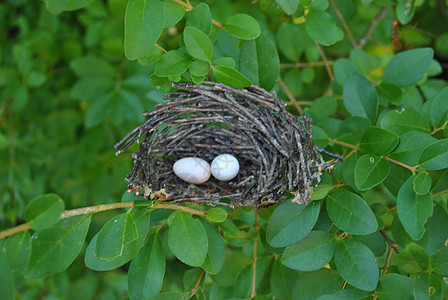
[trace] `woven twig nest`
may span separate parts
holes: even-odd
[[[321,172],[342,158],[317,147],[311,142],[311,120],[304,117],[297,117],[285,111],[285,103],[279,100],[276,94],[272,95],[256,85],[239,90],[223,84],[210,82],[199,85],[188,83],[172,83],[177,90],[169,93],[167,102],[157,105],[154,110],[143,114],[150,119],[127,134],[115,147],[118,155],[135,142],[140,142],[139,152],[134,154],[134,168],[126,179],[130,191],[142,193],[149,199],[157,199],[165,201],[207,203],[213,205],[265,206],[283,201],[287,190],[295,194],[294,202],[306,204],[312,194],[312,189],[320,180]],[[238,159],[241,168],[236,178],[229,181],[220,181],[212,177],[205,183],[196,185],[185,182],[176,176],[173,171],[173,162],[185,157],[198,157],[210,162],[219,154],[231,154]],[[331,163],[326,163],[321,156],[321,151],[336,158]]]

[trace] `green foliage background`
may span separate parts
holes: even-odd
[[[170,0],[48,0],[44,1],[6,0],[0,6],[0,228],[5,230],[28,221],[30,228],[0,240],[0,299],[182,299],[190,297],[206,299],[447,299],[448,256],[448,192],[448,85],[446,79],[448,51],[448,23],[447,0],[285,0],[233,1],[227,0],[182,2]],[[141,199],[126,193],[124,178],[133,166],[130,155],[139,146],[116,158],[112,145],[144,119],[141,113],[160,103],[172,80],[199,83],[208,78],[240,88],[254,83],[268,90],[276,90],[292,114],[304,112],[313,119],[314,143],[346,158],[325,175],[307,207],[289,202],[256,211],[252,208],[211,208],[199,205],[164,207],[157,203],[137,202],[142,208],[109,210],[59,219],[64,210],[122,202],[124,208]]]

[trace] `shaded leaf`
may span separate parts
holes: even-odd
[[[219,82],[221,82],[228,85],[236,88],[240,88],[249,86],[253,83],[252,82],[239,72],[233,68],[226,66],[214,66],[212,67],[213,71],[213,74]]]
[[[343,91],[343,99],[344,105],[352,116],[358,116],[363,117],[369,119],[372,123],[375,122],[376,118],[378,103],[378,96],[374,87],[367,79],[362,76],[358,74],[349,75],[345,81]]]
[[[398,299],[409,300],[415,299],[413,297],[413,289],[414,281],[410,278],[406,276],[401,275],[394,273],[390,273],[382,276],[379,282],[378,287],[376,290],[376,294],[378,295],[378,299],[385,300],[394,300]]]
[[[383,128],[395,133],[398,135],[402,135],[406,132],[413,131],[420,131],[424,132],[429,133],[429,127],[427,122],[420,113],[412,109],[408,108],[403,108],[400,110],[392,110],[384,116],[381,120],[381,125]]]
[[[325,46],[330,46],[343,39],[344,35],[342,30],[337,26],[331,15],[325,12],[316,10],[311,10],[306,17],[305,27],[307,32],[312,39],[321,44]]]
[[[222,237],[214,225],[202,219],[200,219],[206,231],[209,244],[207,255],[204,262],[201,267],[205,270],[210,274],[215,274],[220,271],[223,265],[226,256],[224,242]]]
[[[30,227],[35,230],[45,229],[50,227],[58,221],[60,217],[64,210],[64,203],[58,195],[54,194],[44,194],[46,195],[39,196],[31,200],[27,205],[25,209],[24,218],[26,221],[30,223]]]
[[[166,76],[179,75],[186,71],[190,65],[191,61],[191,57],[187,54],[181,51],[177,50],[171,50],[164,54],[160,59],[156,65],[154,70],[154,74],[158,76]]]
[[[329,294],[333,294],[337,292],[342,287],[343,281],[339,273],[334,270],[322,269],[316,271],[303,273],[296,282],[292,291],[292,299],[306,299],[313,300],[317,298],[321,295]]]
[[[286,267],[281,264],[280,259],[276,259],[273,264],[272,269],[270,276],[270,285],[272,292],[273,296],[275,296],[275,299],[284,300],[288,300],[292,299],[291,296],[291,291],[296,281],[299,276],[296,272]]]
[[[370,127],[365,133],[362,138],[359,146],[363,152],[379,155],[384,155],[392,151],[397,145],[399,141],[399,137],[394,133],[387,130],[376,127]]]
[[[186,27],[191,26],[196,28],[200,30],[205,34],[209,34],[212,27],[212,17],[209,6],[205,3],[200,3],[194,7],[192,11],[189,12],[185,26]]]
[[[356,165],[354,173],[355,184],[358,189],[362,191],[368,190],[375,186],[379,184],[386,178],[390,171],[389,164],[386,160],[376,155],[372,155],[366,154],[358,158]]]
[[[10,268],[6,259],[1,255],[0,256],[0,295],[2,299],[3,300],[12,300],[14,299],[14,295],[15,287],[13,274]]]
[[[418,163],[421,167],[430,170],[439,170],[444,169],[448,167],[448,139],[443,139],[426,146],[423,150],[419,158]]]
[[[15,277],[21,274],[27,266],[30,259],[31,249],[31,242],[30,235],[28,231],[24,231],[16,234],[6,239],[1,247],[1,251],[10,266],[12,272]]]
[[[213,276],[213,280],[219,285],[225,287],[229,287],[235,284],[236,280],[237,280],[239,275],[244,268],[248,265],[252,263],[252,259],[248,256],[238,252],[233,251],[226,255],[223,267],[217,274]]]
[[[194,27],[190,26],[185,28],[183,33],[183,37],[187,51],[190,55],[200,60],[207,61],[211,61],[213,51],[213,47],[212,43],[206,34],[205,34],[200,30]]]
[[[260,27],[257,21],[252,17],[246,14],[235,14],[228,18],[222,23],[228,33],[240,39],[247,40],[251,40],[257,38],[261,32]]]
[[[275,2],[277,2],[286,14],[291,15],[297,10],[300,0],[275,0]]]

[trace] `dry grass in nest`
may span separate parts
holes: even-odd
[[[166,201],[206,203],[212,205],[233,205],[261,207],[280,202],[286,198],[285,192],[289,191],[296,195],[292,202],[307,204],[312,193],[312,189],[320,180],[321,172],[343,158],[330,153],[314,145],[311,140],[311,120],[305,117],[296,117],[285,110],[285,103],[279,100],[276,94],[272,95],[256,85],[239,90],[220,83],[205,82],[199,86],[189,83],[172,83],[177,90],[165,97],[170,101],[157,105],[153,111],[144,113],[148,120],[127,134],[116,146],[118,156],[143,136],[138,153],[133,154],[134,168],[126,179],[130,191],[143,192],[146,198]],[[225,153],[231,154],[237,158],[240,164],[240,170],[237,176],[229,182],[220,181],[212,177],[206,183],[195,185],[183,181],[174,174],[172,166],[176,160],[186,157],[199,157],[209,162],[215,157]],[[336,159],[328,163],[322,159],[322,152]]]

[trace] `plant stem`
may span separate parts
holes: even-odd
[[[161,50],[162,52],[167,53],[167,50],[162,47],[157,43],[155,43],[155,46]]]
[[[416,168],[400,162],[390,158],[386,156],[383,156],[383,158],[394,163],[410,170],[413,172],[419,172],[421,173],[424,172]]]
[[[301,114],[305,113],[304,112],[298,101],[297,101],[289,90],[288,88],[281,78],[279,76],[278,81],[279,83],[290,101],[290,104],[294,105],[294,106],[298,111]]]
[[[429,134],[432,135],[433,135],[439,131],[444,130],[448,123],[448,121],[446,122],[440,127],[434,130]]]
[[[448,189],[447,189],[440,191],[434,194],[433,193],[433,197],[441,194],[448,193]]]
[[[93,206],[64,211],[60,218],[64,218],[91,213],[95,213],[114,209],[125,208],[134,208],[134,202],[120,202],[118,203],[108,204],[104,204]],[[182,211],[190,213],[194,215],[199,215],[206,216],[207,211],[192,208],[180,205],[160,203],[152,206],[148,206],[148,208],[153,209],[169,209]],[[26,230],[30,229],[30,223],[25,223],[20,225],[10,228],[0,232],[0,239],[7,237]]]
[[[329,63],[325,54],[320,44],[316,42],[315,43],[316,47],[317,47],[320,54],[324,62],[326,69],[331,81],[335,81],[333,80],[335,79]]]
[[[331,144],[332,143],[341,145],[345,147],[350,148],[356,151],[358,151],[361,149],[358,146],[349,144],[344,142],[332,139],[330,139]]]
[[[389,8],[385,7],[380,12],[370,23],[370,24],[367,30],[359,42],[359,47],[362,48],[370,38],[373,32],[376,28],[378,24],[386,15]]]
[[[205,273],[205,271],[203,268],[198,278],[194,287],[190,292],[191,297],[192,296],[195,295],[198,289],[200,283]]]
[[[334,0],[330,0],[330,2],[334,9],[344,28],[351,43],[354,48],[359,48],[359,47],[356,42],[349,27],[346,22],[343,16],[339,10],[337,6],[334,2]]]
[[[188,11],[194,10],[193,9],[194,7],[189,3],[184,2],[181,0],[171,0],[181,5]],[[219,28],[220,29],[225,30],[225,29],[221,23],[213,19],[212,20],[212,24]]]
[[[256,274],[257,254],[257,244],[258,240],[257,235],[254,240],[253,265],[253,269],[252,285],[252,289],[251,298],[254,298],[256,295]],[[256,207],[255,210],[255,219],[254,230],[257,231],[258,229],[258,211]]]
[[[325,66],[326,64],[333,65],[334,63],[334,61],[327,61],[327,63],[323,61],[319,61],[317,62],[312,62],[298,63],[284,64],[280,64],[280,67],[283,68],[305,68],[310,67]]]
[[[398,254],[399,254],[399,252],[396,247],[399,245],[389,237],[386,232],[382,229],[378,231],[383,237],[392,249]]]

